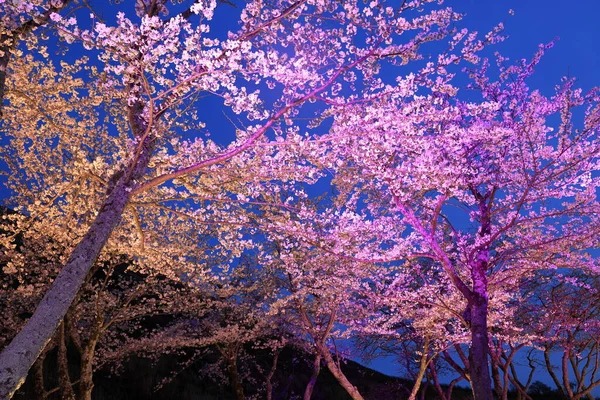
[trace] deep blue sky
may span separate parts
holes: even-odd
[[[600,85],[600,50],[600,24],[598,20],[600,13],[600,0],[575,0],[569,3],[556,0],[506,0],[502,1],[486,0],[460,0],[447,2],[457,10],[467,14],[464,20],[465,27],[482,30],[499,21],[505,22],[506,33],[511,37],[497,48],[504,54],[514,59],[530,56],[539,43],[546,43],[558,37],[555,47],[548,52],[530,85],[533,87],[551,89],[561,76],[569,74],[578,78],[580,85],[585,88]],[[514,15],[509,15],[508,9],[514,10]]]
[[[558,37],[554,47],[546,55],[530,83],[530,87],[539,89],[548,94],[564,75],[569,75],[578,79],[578,86],[587,89],[593,86],[600,86],[600,0],[574,0],[568,4],[563,0],[456,0],[446,2],[446,5],[452,6],[455,10],[467,14],[459,26],[485,33],[499,22],[505,22],[505,33],[509,36],[508,40],[493,49],[514,60],[525,57],[529,58],[536,51],[538,44],[548,42]],[[389,362],[375,362],[373,366],[388,374],[397,374],[394,365]],[[0,176],[0,204],[8,193],[3,186],[4,181]],[[219,10],[216,15],[235,14],[240,10],[231,10],[225,11]],[[108,4],[108,0],[97,0],[91,4]],[[230,18],[223,18],[229,26],[235,27]],[[537,379],[549,382],[548,378],[544,378],[540,375]],[[514,11],[514,15],[509,15],[510,8]],[[0,168],[4,167],[0,160]],[[111,8],[118,7],[112,4]]]

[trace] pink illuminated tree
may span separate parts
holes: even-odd
[[[269,314],[278,315],[287,322],[288,329],[314,358],[312,374],[304,393],[304,400],[310,399],[323,363],[352,399],[359,400],[364,399],[355,384],[347,378],[342,369],[340,361],[341,357],[335,345],[336,341],[348,340],[354,333],[353,325],[364,317],[367,310],[362,300],[366,301],[363,284],[371,280],[376,270],[376,266],[363,264],[358,268],[352,261],[325,253],[316,248],[288,238],[281,240],[271,266],[282,275],[278,297],[272,304]]]
[[[335,156],[327,166],[335,172],[334,182],[348,200],[346,207],[357,210],[366,220],[373,219],[373,230],[379,237],[380,248],[364,246],[354,252],[355,256],[394,260],[426,259],[445,274],[449,283],[461,296],[465,304],[462,314],[470,332],[468,375],[475,399],[492,399],[489,354],[489,322],[491,297],[494,287],[516,287],[519,280],[536,270],[579,267],[597,274],[597,261],[587,250],[597,248],[600,228],[598,196],[600,159],[600,111],[598,90],[587,93],[575,88],[573,79],[564,79],[550,96],[529,88],[526,82],[547,47],[541,47],[531,61],[524,60],[515,64],[497,55],[498,78],[494,79],[487,61],[472,50],[485,46],[473,36],[460,31],[455,37],[452,49],[417,72],[388,85],[381,82],[373,87],[369,103],[336,109],[334,125],[328,139]],[[471,81],[468,101],[454,81],[453,64],[464,60],[475,64],[467,72]],[[334,253],[338,244],[326,246]]]

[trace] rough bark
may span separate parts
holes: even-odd
[[[471,338],[472,342],[469,355],[471,382],[474,400],[493,400],[490,372],[489,373],[488,354],[487,314],[487,299],[482,299],[479,295],[479,299],[471,305],[472,314],[471,327]]]
[[[471,276],[473,284],[473,289],[468,299],[468,309],[470,316],[471,344],[469,359],[471,384],[474,400],[493,400],[492,386],[488,360],[489,348],[489,343],[487,322],[488,312],[488,291],[487,272],[490,256],[489,245],[482,244],[478,250],[475,258],[471,263]],[[493,192],[484,195],[474,190],[474,194],[479,203],[479,213],[480,225],[479,235],[483,240],[491,234],[491,228],[490,203],[493,198]]]
[[[312,396],[313,391],[316,384],[317,379],[320,372],[321,364],[321,356],[317,353],[313,362],[313,371],[310,379],[305,389],[303,400],[310,400]]]
[[[119,223],[135,179],[142,176],[148,164],[152,150],[151,138],[147,138],[133,168],[126,167],[115,175],[104,202],[86,234],[72,252],[67,262],[25,326],[0,354],[0,399],[10,399],[22,384],[29,370],[62,321],[100,253],[113,231]]]

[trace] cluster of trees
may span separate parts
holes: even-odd
[[[597,334],[599,210],[600,91],[576,89],[574,79],[564,78],[550,95],[528,88],[527,80],[549,46],[541,46],[531,59],[514,63],[496,53],[494,65],[485,57],[502,38],[500,24],[484,36],[458,28],[461,15],[430,0],[396,2],[307,0],[249,1],[239,6],[239,25],[224,33],[217,14],[228,5],[214,1],[130,0],[103,7],[77,0],[0,0],[0,84],[5,184],[17,213],[5,213],[2,222],[1,297],[5,311],[0,359],[0,398],[11,398],[32,366],[38,370],[48,349],[57,348],[63,397],[91,398],[94,368],[136,352],[218,347],[238,398],[245,396],[236,364],[245,343],[255,343],[272,350],[275,371],[278,350],[291,341],[314,356],[314,377],[304,390],[308,399],[323,364],[353,399],[363,399],[359,389],[344,376],[335,344],[348,339],[357,340],[356,348],[398,355],[416,381],[411,400],[424,393],[420,383],[434,385],[440,398],[449,399],[455,383],[468,382],[476,400],[506,398],[510,386],[529,399],[537,351],[542,351],[544,363],[562,396],[569,399],[585,398],[600,383]],[[72,383],[63,361],[69,344],[77,349],[81,361],[79,382]],[[519,373],[515,360],[527,352],[532,372],[528,378]],[[155,326],[148,322],[154,314],[169,315],[169,322]],[[438,376],[451,370],[451,385],[442,388]],[[551,354],[561,352],[561,368],[554,368]],[[42,398],[46,392],[43,381],[37,385]]]

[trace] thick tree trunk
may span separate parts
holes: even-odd
[[[319,350],[329,370],[336,379],[341,386],[343,387],[353,400],[364,400],[364,399],[356,387],[348,380],[332,357],[328,349],[324,346],[319,346]]]
[[[474,398],[474,400],[493,400],[490,372],[489,371],[488,355],[489,349],[487,325],[487,315],[488,309],[487,298],[475,295],[478,299],[471,304],[471,336],[472,342],[469,355],[471,384]]]
[[[476,257],[470,264],[473,289],[468,299],[468,307],[472,342],[469,354],[470,377],[474,400],[493,400],[490,371],[488,359],[489,345],[487,321],[488,313],[488,290],[487,273],[489,265],[490,255],[489,245],[481,245],[477,252]],[[484,195],[472,190],[479,203],[479,211],[480,227],[479,236],[484,240],[491,232],[490,202],[493,197],[493,191]]]
[[[114,184],[109,190],[105,201],[85,236],[74,249],[66,264],[59,274],[27,323],[0,355],[0,400],[10,399],[24,381],[30,368],[51,338],[63,319],[112,232],[119,223],[127,202],[133,181],[143,175],[148,164],[152,150],[151,139],[147,138],[135,166],[130,174],[127,167],[113,177]]]
[[[237,400],[245,400],[244,392],[240,376],[237,367],[237,351],[232,351],[233,355],[228,353],[225,357],[230,378],[230,382],[235,395]]]
[[[317,379],[320,372],[321,364],[321,358],[320,354],[317,354],[313,362],[313,371],[310,379],[305,389],[303,400],[310,400],[312,396],[313,391],[316,384]]]

